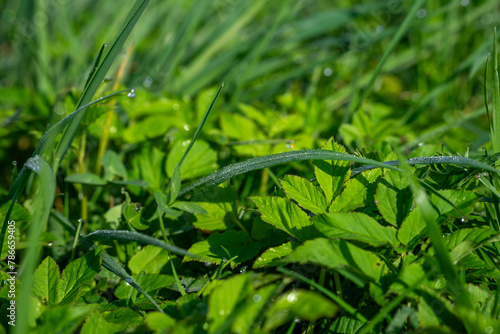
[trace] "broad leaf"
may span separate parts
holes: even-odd
[[[112,323],[107,321],[103,318],[99,312],[95,312],[91,314],[91,315],[87,317],[82,327],[80,332],[81,334],[104,333],[115,333],[120,332],[126,329],[127,325],[123,324]]]
[[[279,260],[285,257],[293,251],[297,247],[301,244],[296,241],[291,241],[275,247],[269,248],[256,259],[253,265],[253,268],[258,268],[279,265]]]
[[[372,253],[347,242],[343,240],[330,240],[323,238],[316,239],[307,241],[292,252],[284,261],[290,262],[309,263],[314,263],[332,269],[344,268],[354,274],[369,280],[378,281],[385,270],[385,265],[382,260]]]
[[[381,226],[376,220],[362,213],[331,213],[314,216],[312,219],[317,230],[325,236],[329,238],[339,238],[360,241],[376,247],[386,245],[397,246],[399,243],[396,237],[396,231],[394,228]]]
[[[229,259],[237,255],[237,257],[232,264],[232,268],[238,264],[253,258],[260,251],[260,244],[257,242],[252,242],[249,235],[242,231],[229,230],[222,233],[215,233],[210,235],[207,239],[194,244],[188,251],[191,254],[199,255],[199,259],[195,259],[187,255],[183,260],[184,261],[201,260],[219,264],[225,259]]]
[[[420,209],[419,207],[415,207],[406,218],[402,223],[400,228],[398,231],[397,236],[399,240],[402,244],[407,245],[415,238],[420,235],[426,226],[425,221],[422,219]]]
[[[217,153],[210,147],[208,143],[202,140],[197,140],[192,147],[190,152],[186,157],[180,169],[183,179],[191,179],[208,174],[216,170],[218,166],[216,162],[217,158]],[[181,159],[188,146],[188,142],[177,142],[170,151],[168,155],[166,167],[167,176],[172,177],[175,166]]]
[[[101,260],[100,255],[107,246],[98,246],[98,247],[90,251],[82,257],[72,262],[63,270],[58,286],[58,299],[60,304],[65,304],[73,302],[78,299],[82,286],[91,282],[101,269]]]
[[[39,265],[35,271],[34,275],[34,279],[33,292],[43,303],[49,305],[55,305],[58,301],[57,288],[60,274],[58,264],[50,257],[46,257],[44,261]]]
[[[192,200],[196,204],[205,210],[208,214],[198,215],[195,216],[196,220],[192,224],[199,229],[209,231],[222,231],[233,227],[238,218],[236,215],[236,196],[233,188],[227,183],[216,187],[211,187],[195,195]]]
[[[401,173],[393,171],[386,171],[386,172],[383,178],[378,184],[375,196],[375,202],[380,212],[386,221],[395,226],[400,226],[409,213],[412,202],[412,195],[407,178]]]
[[[292,203],[287,199],[279,197],[269,196],[264,197],[249,197],[256,205],[259,211],[262,215],[262,220],[286,232],[300,241],[304,241],[315,237],[317,234],[307,214],[296,205]]]
[[[349,161],[333,160],[319,160],[314,162],[315,168],[315,173],[317,180],[326,196],[328,203],[330,203],[339,194],[343,184],[350,176],[350,165]],[[337,151],[335,152],[347,153],[344,147],[334,142],[332,137],[322,148],[324,150]]]
[[[317,214],[327,212],[328,204],[326,199],[319,189],[310,182],[303,178],[291,175],[286,175],[280,182],[284,190],[288,197],[294,200],[303,208]]]

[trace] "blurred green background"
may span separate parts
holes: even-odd
[[[194,1],[152,1],[139,21],[124,49],[95,98],[120,88],[135,88],[135,98],[123,97],[87,111],[78,137],[63,169],[100,173],[98,148],[104,132],[111,138],[107,147],[118,153],[133,177],[141,177],[137,161],[159,154],[181,154],[222,81],[225,87],[204,131],[198,151],[206,153],[197,167],[195,158],[182,174],[185,179],[198,177],[228,163],[255,156],[295,149],[319,148],[331,135],[350,151],[381,158],[397,146],[410,155],[429,155],[442,152],[479,154],[489,140],[483,93],[484,65],[493,41],[493,30],[500,20],[500,4],[496,1],[427,1],[417,12],[408,30],[396,47],[360,109],[354,109],[380,58],[409,11],[413,1],[329,1],[198,0]],[[74,109],[94,60],[103,44],[111,42],[130,9],[130,2],[46,0],[31,1],[7,0],[1,2],[0,49],[0,186],[4,195],[11,184],[12,162],[24,163],[31,154],[45,131]],[[166,162],[166,175],[157,175],[158,189],[173,167]],[[298,164],[288,168],[302,169]]]

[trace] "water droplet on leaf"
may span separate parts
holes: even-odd
[[[136,96],[135,89],[131,89],[129,93],[127,95],[128,97],[133,98]]]

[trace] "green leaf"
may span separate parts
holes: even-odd
[[[98,246],[98,247],[90,251],[82,257],[72,262],[63,270],[58,286],[58,300],[61,305],[73,302],[78,299],[82,286],[91,282],[101,269],[101,260],[100,255],[107,246]]]
[[[396,280],[389,288],[388,293],[403,293],[411,287],[418,287],[417,283],[418,284],[423,284],[426,280],[426,275],[425,271],[420,264],[414,262],[408,265],[403,267]]]
[[[153,190],[157,191],[161,191],[164,187],[166,176],[165,178],[164,168],[165,154],[156,148],[154,147],[144,147],[138,155],[135,156],[133,162],[134,170],[138,171],[138,175],[135,175],[135,177],[145,181]]]
[[[170,205],[175,201],[180,190],[181,180],[181,175],[180,168],[178,164],[176,164],[173,171],[171,180],[170,181],[170,195],[169,199]]]
[[[35,271],[34,275],[34,279],[33,292],[44,304],[49,305],[53,305],[57,304],[58,300],[58,290],[57,288],[60,274],[58,264],[50,257],[46,257],[44,261],[39,265]]]
[[[385,245],[397,246],[399,243],[396,237],[396,231],[394,228],[381,226],[376,220],[362,213],[332,213],[328,214],[317,215],[312,218],[314,225],[318,231],[328,238],[339,238],[359,241],[377,247]]]
[[[235,275],[228,279],[218,282],[217,281],[217,286],[210,295],[208,303],[208,310],[209,308],[208,318],[210,322],[210,331],[212,333],[230,319],[239,301],[243,300],[246,296],[251,291],[251,287],[249,283],[250,275]]]
[[[216,170],[218,166],[216,162],[217,160],[217,153],[210,147],[208,143],[202,140],[197,140],[192,147],[189,155],[187,155],[180,169],[183,179],[191,179],[208,174]],[[175,167],[181,159],[187,147],[187,142],[177,142],[170,151],[167,159],[166,170],[169,177],[172,177],[173,173]]]
[[[470,214],[473,209],[473,205],[480,197],[479,195],[472,191],[443,190],[438,192],[445,197],[466,215]],[[435,195],[431,196],[431,200],[435,207],[438,211],[440,215],[442,215],[453,212],[454,208],[448,203]]]
[[[110,181],[113,180],[115,175],[119,176],[125,179],[127,178],[127,171],[125,167],[118,154],[113,151],[109,150],[104,153],[101,159],[101,163],[105,171],[106,180]]]
[[[249,197],[256,205],[258,207],[258,211],[262,214],[262,220],[282,230],[295,237],[300,241],[304,241],[317,236],[317,232],[315,231],[312,223],[307,214],[296,205],[292,203],[287,199],[279,197],[269,196],[264,197]]]
[[[303,320],[313,321],[324,317],[331,318],[337,313],[339,309],[337,305],[319,294],[315,292],[300,289],[296,289],[288,292],[280,296],[274,304],[269,309],[266,313],[266,321],[263,328],[267,331],[270,331],[292,320],[296,317]]]
[[[328,203],[331,203],[334,198],[339,194],[344,182],[349,179],[350,173],[350,166],[349,161],[335,160],[328,161],[326,160],[315,161],[315,173],[317,180],[326,196]],[[333,141],[331,137],[328,142],[324,145],[322,149],[344,153],[347,153],[344,147]]]
[[[101,333],[115,333],[120,332],[126,329],[127,325],[123,324],[119,324],[107,322],[101,315],[99,312],[94,312],[88,316],[85,321],[81,329],[80,333],[84,334]]]
[[[426,226],[425,221],[422,219],[420,209],[419,207],[415,207],[406,218],[402,223],[398,231],[397,236],[399,240],[402,244],[407,245],[415,238],[420,235]]]
[[[228,184],[225,184],[209,188],[193,197],[192,201],[205,210],[207,214],[195,216],[196,220],[193,224],[198,229],[209,231],[218,231],[232,228],[237,220],[236,211],[236,196],[233,188]]]
[[[185,212],[188,212],[194,214],[208,214],[207,210],[206,210],[201,206],[195,203],[189,202],[177,201],[172,204],[172,207],[176,208]]]
[[[238,257],[231,264],[233,268],[238,264],[253,258],[260,250],[260,244],[257,242],[252,242],[249,236],[245,232],[239,231],[229,230],[222,233],[215,233],[210,235],[207,239],[194,244],[188,251],[190,253],[199,256],[199,260],[207,261],[213,263],[220,264],[223,259],[229,259],[236,256]],[[183,261],[187,261],[198,260],[188,256],[183,259]]]
[[[146,292],[152,296],[156,295],[159,289],[164,288],[172,288],[175,284],[175,280],[173,276],[160,274],[140,274],[137,281]],[[113,294],[118,298],[123,299],[128,298],[132,295],[133,287],[125,281],[121,281],[120,285],[116,289]]]
[[[367,184],[363,183],[360,178],[356,178],[350,179],[346,182],[345,187],[340,195],[335,198],[327,211],[331,212],[349,212],[357,208],[364,206],[367,201],[368,193],[368,189]]]
[[[317,214],[327,212],[328,204],[326,199],[319,189],[310,182],[303,178],[291,175],[286,175],[280,182],[284,190],[288,197],[294,200],[303,208]]]
[[[385,220],[394,226],[400,226],[409,213],[411,208],[412,200],[412,195],[407,178],[402,173],[391,171],[387,171],[382,180],[378,184],[376,193],[374,198],[377,207]]]
[[[92,311],[93,306],[89,305],[63,305],[48,308],[37,320],[40,322],[36,324],[36,333],[73,333],[77,331],[87,314]]]
[[[182,212],[169,207],[167,203],[166,195],[162,192],[156,191],[154,194],[157,205],[159,210],[168,214],[174,217],[180,217],[182,214]]]
[[[107,184],[107,182],[96,175],[91,173],[77,173],[67,176],[65,179],[66,182],[72,183],[76,183],[88,185],[102,186]]]
[[[132,256],[129,261],[128,266],[133,274],[138,274],[143,270],[147,273],[155,274],[156,273],[160,273],[161,269],[169,262],[169,251],[156,246],[151,245],[147,245]]]
[[[335,320],[333,324],[329,327],[329,331],[332,333],[347,334],[354,334],[362,327],[364,323],[361,321],[351,317],[347,316],[341,316],[339,319]]]
[[[145,322],[149,329],[150,329],[156,332],[161,332],[170,328],[174,326],[175,324],[175,319],[166,314],[158,312],[151,312],[146,315]]]
[[[285,257],[293,251],[297,247],[301,244],[296,241],[292,241],[283,244],[279,246],[269,248],[256,259],[253,265],[253,269],[257,268],[273,266],[280,265],[279,260]]]
[[[292,252],[284,261],[290,262],[309,263],[313,263],[324,266],[331,269],[345,268],[351,273],[369,280],[378,281],[385,270],[385,265],[381,259],[371,252],[362,249],[343,240],[330,240],[323,238],[316,239],[307,241]]]

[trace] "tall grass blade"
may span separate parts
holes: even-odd
[[[112,44],[110,45],[108,53],[104,57],[102,62],[94,73],[83,93],[77,105],[77,108],[90,102],[104,78],[109,69],[116,58],[129,35],[149,2],[149,0],[137,0],[130,11],[123,25]],[[83,113],[76,116],[71,122],[63,134],[55,153],[54,170],[57,170],[60,162],[66,153],[76,133],[78,127],[83,116]]]
[[[492,74],[493,78],[492,111],[493,125],[492,140],[494,153],[499,152],[500,150],[500,82],[498,68],[497,38],[496,27],[494,32],[493,55],[493,70]]]
[[[355,106],[350,113],[357,111],[361,106],[366,96],[370,93],[373,86],[377,78],[380,74],[387,60],[392,53],[399,42],[410,26],[410,25],[415,18],[417,10],[424,4],[425,0],[418,0],[414,2],[414,3],[403,22],[399,27],[396,33],[391,40],[387,48],[384,52],[367,85],[361,94]]]

